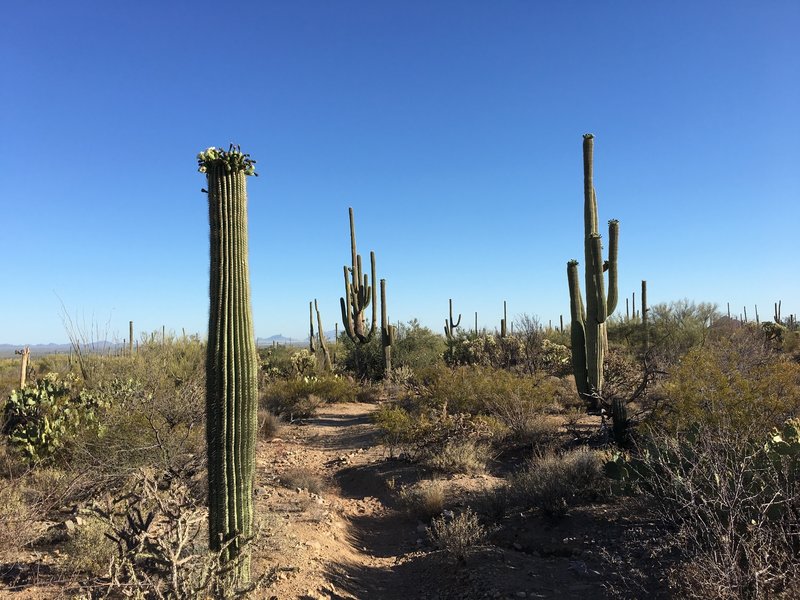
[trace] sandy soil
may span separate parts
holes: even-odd
[[[459,564],[428,544],[424,524],[403,510],[398,501],[397,489],[424,476],[412,463],[394,458],[378,443],[370,415],[378,405],[354,403],[322,406],[316,417],[300,424],[284,425],[275,439],[259,441],[257,457],[256,505],[264,542],[256,549],[253,561],[253,575],[269,574],[268,580],[256,594],[257,598],[320,600],[325,599],[430,600],[500,598],[530,598],[589,599],[610,597],[606,586],[611,581],[619,591],[619,575],[630,568],[631,546],[648,537],[649,523],[635,519],[613,504],[575,509],[566,517],[553,522],[531,513],[506,515],[490,535],[490,544],[468,557],[465,564]],[[471,503],[480,492],[502,480],[490,474],[446,478],[447,508],[457,512]],[[0,587],[0,598],[31,600],[72,596],[66,588],[33,586],[12,592]],[[623,592],[620,597],[641,598],[640,592]],[[656,588],[645,593],[654,598],[663,597]],[[48,560],[30,556],[46,569]],[[317,493],[308,489],[320,483]]]

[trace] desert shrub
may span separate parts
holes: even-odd
[[[460,562],[464,562],[469,555],[485,545],[487,537],[487,530],[480,524],[478,516],[468,507],[466,510],[449,518],[444,515],[433,519],[431,526],[428,530],[428,534],[431,541],[436,547]]]
[[[509,493],[513,502],[526,508],[537,508],[550,516],[561,516],[567,513],[570,507],[602,499],[606,497],[610,488],[603,473],[603,463],[595,452],[578,450],[562,454],[549,453],[533,459],[529,463],[523,470],[512,477],[509,482]]]
[[[458,473],[469,474],[484,473],[489,457],[489,449],[487,445],[473,438],[447,440],[442,444],[426,448],[421,457],[422,464],[431,469],[450,474]]]
[[[275,414],[289,419],[304,418],[310,417],[321,403],[354,402],[359,391],[359,386],[348,378],[334,375],[328,375],[320,377],[308,377],[276,380],[268,383],[262,390],[261,405]]]
[[[321,493],[323,486],[323,480],[313,470],[303,467],[298,467],[287,470],[280,477],[280,482],[286,487],[290,489],[302,489],[315,494]]]
[[[7,435],[8,442],[19,449],[28,460],[37,463],[51,459],[83,428],[97,426],[98,413],[106,405],[106,401],[99,395],[80,388],[74,378],[60,378],[54,374],[50,374],[23,389],[12,391],[4,407],[5,420],[3,433]]]
[[[146,379],[126,381],[124,386],[112,386],[104,392],[114,399],[101,417],[99,430],[95,433],[90,432],[78,437],[74,445],[72,467],[87,471],[97,484],[114,486],[122,482],[130,472],[147,465],[158,465],[166,471],[178,472],[195,462],[201,461],[205,453],[204,424],[205,399],[204,372],[201,364],[195,363],[191,372],[185,372],[179,377],[164,371],[148,374],[138,371]],[[96,389],[105,390],[103,385]]]
[[[422,326],[415,319],[405,324],[398,322],[395,337],[395,342],[392,347],[392,368],[406,367],[414,371],[427,367],[440,361],[445,350],[445,342],[441,336]],[[340,336],[340,343],[343,350],[340,363],[344,369],[361,379],[376,381],[384,377],[384,359],[379,330],[371,340],[366,344],[355,344],[345,335]]]
[[[271,439],[277,436],[283,424],[281,418],[267,410],[259,409],[258,414],[258,433],[261,438],[266,439]]]
[[[795,597],[800,589],[796,583],[800,570],[800,547],[796,538],[800,525],[800,421],[792,420],[765,436],[766,441],[754,441],[733,431],[704,426],[674,437],[654,430],[633,455],[617,455],[606,464],[606,472],[615,480],[620,492],[640,491],[646,495],[648,505],[659,518],[666,541],[683,561],[671,576],[685,598],[766,598]]]
[[[495,414],[498,408],[505,405],[523,402],[534,410],[545,411],[552,408],[554,393],[552,382],[544,376],[520,376],[503,370],[463,366],[451,369],[441,367],[424,371],[421,378],[422,386],[420,401],[427,406],[447,410],[455,413],[484,414]]]
[[[97,517],[109,531],[109,535],[116,548],[110,571],[109,592],[137,598],[173,598],[177,600],[203,600],[210,597],[219,598],[241,597],[245,592],[229,574],[235,572],[235,565],[224,565],[221,552],[211,552],[207,545],[207,512],[202,503],[198,502],[185,481],[175,478],[167,484],[143,470],[134,475],[128,485],[117,495],[108,499],[104,506],[94,506]],[[230,543],[239,542],[247,553],[252,540],[234,539]]]
[[[429,520],[433,517],[441,514],[444,509],[446,498],[445,487],[442,481],[436,479],[432,480],[423,480],[413,485],[401,487],[398,493],[398,499],[400,503],[408,513],[424,521]]]
[[[115,543],[106,535],[111,533],[106,524],[96,516],[89,516],[84,518],[63,546],[61,566],[70,575],[81,573],[94,577],[108,576],[116,552]]]
[[[664,400],[655,412],[656,422],[674,434],[697,425],[706,428],[736,432],[750,438],[761,438],[772,428],[800,412],[800,365],[764,349],[762,342],[747,337],[739,339],[730,338],[690,350],[663,386]]]
[[[263,374],[266,379],[272,379],[284,377],[291,377],[294,373],[291,359],[297,349],[295,348],[283,345],[277,345],[258,349],[258,354],[261,373]]]
[[[18,554],[21,549],[31,543],[36,537],[35,531],[32,525],[35,518],[41,517],[38,510],[26,500],[20,485],[20,480],[14,481],[3,481],[0,485],[0,553]]]
[[[468,472],[479,463],[485,464],[486,458],[485,447],[493,432],[490,424],[483,419],[466,413],[453,414],[434,409],[422,409],[418,406],[410,406],[410,410],[398,405],[384,405],[372,416],[379,428],[381,439],[391,450],[400,449],[412,459],[418,460],[440,470],[457,469],[449,472]],[[435,457],[446,452],[448,457],[440,460]]]
[[[445,361],[449,366],[468,365],[487,367],[498,369],[513,369],[518,367],[524,371],[526,367],[526,349],[524,340],[516,335],[509,335],[502,337],[497,334],[488,334],[460,333],[447,340],[447,350],[444,355]]]

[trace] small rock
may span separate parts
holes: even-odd
[[[512,546],[513,548],[518,551],[522,551],[523,549],[522,545],[516,542],[512,544]]]
[[[515,594],[516,599],[517,598],[527,598],[527,593],[523,591],[520,591]]]

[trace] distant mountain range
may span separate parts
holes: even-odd
[[[31,355],[35,357],[49,354],[70,353],[72,346],[68,343],[50,343],[48,344],[41,344],[29,345]],[[257,338],[257,347],[266,347],[275,344],[300,346],[307,343],[307,338],[291,338],[278,334],[265,338]],[[129,343],[125,342],[98,341],[91,344],[90,351],[105,353],[111,353],[126,348]],[[0,358],[14,357],[16,351],[22,349],[24,345],[0,344]],[[334,331],[324,333],[330,341],[334,336]]]

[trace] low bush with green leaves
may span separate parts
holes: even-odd
[[[62,378],[51,373],[21,390],[13,390],[6,402],[4,410],[5,422],[3,431],[9,443],[19,449],[27,459],[33,462],[42,462],[50,459],[84,428],[97,427],[99,411],[108,406],[108,397],[79,388],[75,378]]]
[[[261,405],[274,414],[289,420],[310,417],[322,403],[354,402],[358,397],[360,387],[351,380],[345,377],[333,375],[327,375],[318,377],[314,376],[274,380],[263,386]]]

